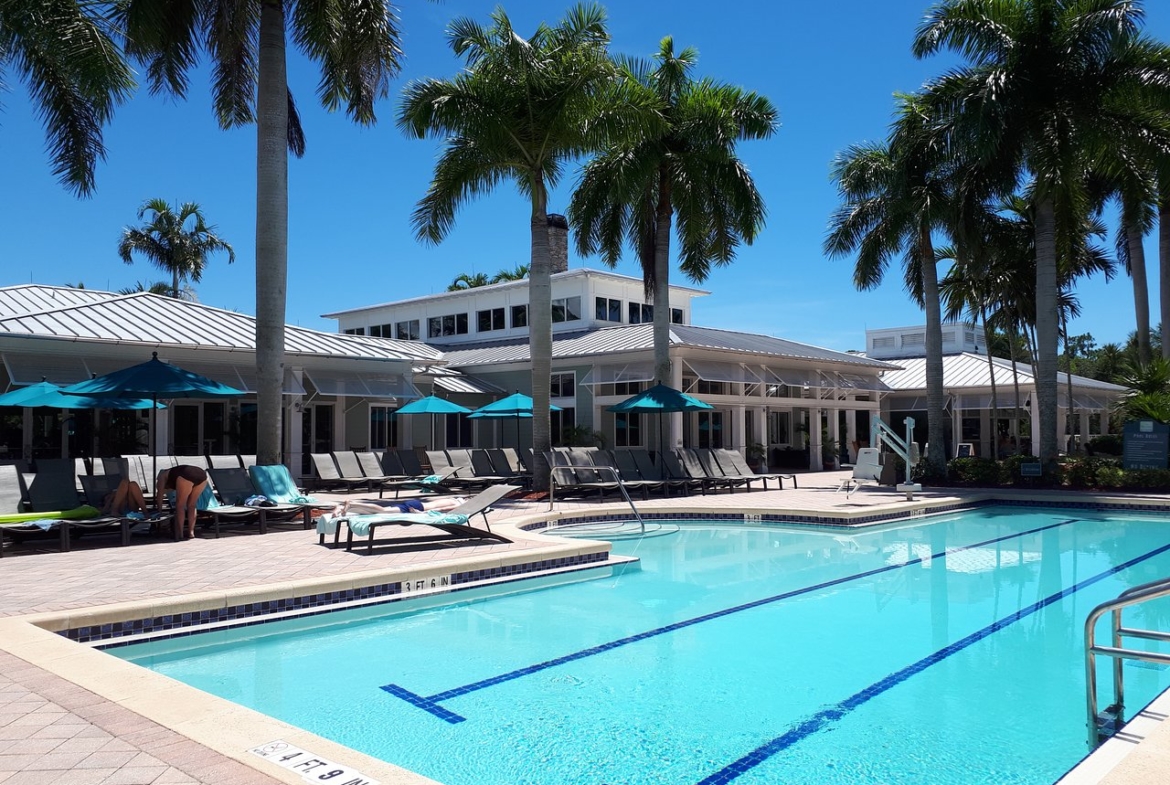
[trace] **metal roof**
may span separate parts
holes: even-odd
[[[146,293],[115,295],[104,293],[106,297],[62,306],[59,302],[53,308],[0,319],[0,334],[106,343],[255,351],[255,317],[183,300]],[[372,337],[329,333],[288,325],[285,332],[285,351],[290,355],[341,357],[422,362],[442,362],[442,352],[423,343]]]
[[[115,293],[77,288],[28,284],[22,285],[0,287],[0,318],[44,311],[75,305],[90,303],[117,297]]]
[[[856,367],[889,370],[900,366],[857,355],[840,352],[769,336],[703,327],[673,324],[670,330],[670,346],[681,348],[697,348],[753,355],[758,357],[825,362]],[[559,359],[653,350],[653,324],[643,324],[618,326],[583,332],[553,334],[553,357]],[[530,361],[529,341],[527,337],[464,347],[450,347],[443,355],[450,365],[458,367]]]
[[[947,390],[991,388],[992,375],[987,356],[970,353],[961,353],[943,356],[944,374],[944,386]],[[896,392],[926,390],[925,358],[898,358],[897,363],[904,369],[897,371],[888,371],[882,375],[882,380]],[[1014,387],[1012,361],[1002,358],[993,358],[995,385],[999,388],[1006,390]],[[1124,392],[1125,387],[1073,374],[1072,379],[1074,387],[1118,394]],[[1030,364],[1016,363],[1021,387],[1034,388],[1035,375]],[[1059,373],[1058,378],[1061,385],[1067,385],[1069,374]]]

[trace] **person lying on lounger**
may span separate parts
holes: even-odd
[[[108,515],[125,517],[132,513],[138,513],[145,517],[147,511],[147,507],[142,490],[136,481],[122,479],[116,489],[104,496],[102,507],[102,512]]]
[[[453,509],[467,500],[457,496],[452,496],[426,500],[416,499],[386,500],[360,500],[346,501],[336,506],[329,516],[336,518],[341,518],[350,515],[378,514],[413,513],[432,511],[445,511]]]

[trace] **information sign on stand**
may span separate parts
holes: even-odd
[[[1170,426],[1150,420],[1142,420],[1125,423],[1123,431],[1123,465],[1125,469],[1162,469],[1167,468],[1168,453],[1170,453]]]

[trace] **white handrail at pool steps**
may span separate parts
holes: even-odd
[[[1122,639],[1126,637],[1157,641],[1170,641],[1170,633],[1157,631],[1122,627],[1121,613],[1124,608],[1139,605],[1149,600],[1170,596],[1170,577],[1134,587],[1123,592],[1117,598],[1099,604],[1090,613],[1085,621],[1088,747],[1094,749],[1107,738],[1117,732],[1124,723],[1124,698],[1123,659],[1170,664],[1170,654],[1124,647]],[[1114,700],[1102,713],[1098,715],[1096,664],[1096,655],[1112,657]],[[1112,612],[1112,646],[1100,646],[1095,643],[1095,629],[1097,621],[1107,612]]]
[[[555,504],[555,489],[558,483],[557,478],[557,470],[583,470],[599,472],[607,472],[612,475],[622,496],[631,509],[639,525],[641,533],[645,534],[645,524],[621,480],[616,468],[610,466],[600,465],[560,465],[552,466],[550,460],[550,483],[549,494],[550,512]]]

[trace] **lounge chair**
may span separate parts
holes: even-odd
[[[322,489],[339,487],[347,491],[351,491],[362,486],[367,490],[372,490],[372,483],[359,470],[356,476],[343,476],[336,463],[334,457],[331,453],[311,453],[310,457],[316,476],[314,483],[317,487]]]
[[[82,504],[75,488],[76,478],[64,472],[52,471],[30,475],[27,487],[28,499],[40,502],[40,506],[33,502],[30,509],[25,508],[20,476],[15,466],[0,466],[0,541],[0,556],[3,556],[3,540],[6,536],[16,542],[57,536],[60,551],[70,551],[72,535],[93,532],[107,533],[120,532],[123,546],[129,542],[130,521],[102,515],[97,508]]]
[[[427,450],[426,455],[433,475],[442,475],[449,486],[462,488],[475,487],[482,487],[484,483],[473,478],[469,458],[465,469],[461,472],[461,467],[453,462],[446,451],[440,450]]]
[[[404,467],[398,450],[386,450],[380,453],[373,453],[377,458],[382,474],[395,479],[407,479],[418,475],[407,472]]]
[[[736,474],[745,477],[750,477],[762,480],[764,489],[768,487],[767,483],[769,479],[776,480],[779,489],[783,490],[783,479],[790,479],[793,483],[793,488],[797,487],[796,474],[768,473],[760,473],[753,471],[744,458],[738,451],[727,449],[719,449],[713,451],[717,461],[727,475],[732,477]]]
[[[248,499],[260,496],[246,470],[236,467],[232,468],[208,470],[210,483],[221,504],[217,505],[208,504],[206,508],[215,518],[216,534],[218,538],[219,518],[229,518],[234,515],[244,519],[244,512],[251,512],[255,517],[261,533],[266,533],[268,524],[300,519],[304,529],[311,527],[311,507],[298,504],[283,504],[266,498],[267,506],[251,506],[246,503]]]
[[[835,492],[845,489],[848,497],[859,488],[862,482],[872,482],[876,485],[880,483],[882,469],[880,449],[875,448],[859,448],[856,461],[853,467],[852,475],[841,482]]]
[[[397,471],[391,472],[386,470],[384,464],[385,455],[372,452],[356,452],[355,456],[361,471],[364,475],[372,479],[383,480],[389,480],[408,479],[406,475],[402,474],[400,465]]]
[[[453,540],[490,540],[502,543],[511,543],[509,539],[490,531],[486,514],[491,506],[513,491],[520,490],[519,486],[495,485],[487,488],[454,509],[443,512],[405,513],[397,512],[347,516],[318,523],[319,541],[323,544],[328,526],[333,525],[334,545],[339,541],[341,523],[345,523],[347,529],[346,550],[352,552],[354,536],[366,537],[366,548],[368,553],[374,547],[376,530],[380,527],[394,525],[400,526],[425,525],[441,531],[443,535],[428,537],[405,537],[391,538],[380,542],[429,542]],[[469,518],[477,514],[482,514],[487,528],[482,529],[469,525]]]
[[[614,476],[609,472],[599,472],[593,465],[591,457],[583,453],[574,454],[569,448],[556,448],[545,453],[545,457],[550,467],[551,482],[563,492],[574,493],[589,493],[597,490],[599,496],[603,496],[608,491],[617,490],[620,486],[616,480],[604,480],[598,478]]]
[[[206,458],[208,465],[204,468],[213,469],[221,469],[240,468],[241,464],[238,455],[232,454],[221,454],[219,455],[208,455]]]
[[[404,474],[413,477],[417,477],[424,476],[431,473],[425,470],[415,450],[411,449],[395,450],[395,454],[402,466]]]
[[[713,449],[692,449],[687,452],[693,453],[708,476],[715,478],[724,477],[732,483],[732,487],[745,487],[751,491],[753,482],[763,481],[753,473],[748,476],[741,475],[737,472],[729,472],[719,463]]]
[[[630,449],[628,452],[638,469],[640,475],[645,478],[659,480],[663,482],[668,493],[671,488],[681,489],[685,495],[689,495],[692,489],[698,489],[703,493],[705,489],[703,482],[681,475],[676,476],[668,472],[660,453],[656,460],[652,460],[650,453],[644,449]]]
[[[96,509],[104,509],[105,501],[109,494],[116,492],[125,478],[122,474],[106,473],[80,477],[83,489],[83,498],[86,504]],[[125,527],[125,535],[123,545],[128,544],[130,531],[136,523],[149,523],[151,533],[158,533],[164,531],[163,526],[173,521],[171,515],[158,512],[151,513],[144,509],[141,513],[117,514],[109,517],[124,518],[129,521],[129,526]]]
[[[336,505],[332,503],[322,502],[305,495],[301,488],[297,486],[286,465],[280,464],[272,465],[255,465],[248,468],[248,473],[257,492],[276,504],[299,506],[307,521],[312,519],[314,511],[332,510]]]
[[[595,466],[609,466],[617,472],[618,479],[627,491],[634,490],[641,492],[643,499],[648,499],[650,490],[665,490],[665,484],[661,481],[643,478],[628,453],[619,458],[616,451],[612,454],[604,450],[599,450],[591,455]]]
[[[503,474],[498,472],[486,449],[475,449],[470,451],[470,459],[475,478],[489,484],[495,484],[506,483],[516,479],[515,474]]]
[[[486,453],[496,475],[505,477],[507,482],[513,483],[517,482],[522,483],[526,488],[531,486],[531,475],[524,471],[516,452],[513,448],[510,457],[506,449],[487,449]]]
[[[718,476],[711,475],[702,464],[697,456],[693,451],[685,449],[675,450],[675,455],[688,477],[702,481],[705,489],[709,488],[713,489],[726,488],[733,493],[736,485],[741,484],[728,478],[720,473]]]

